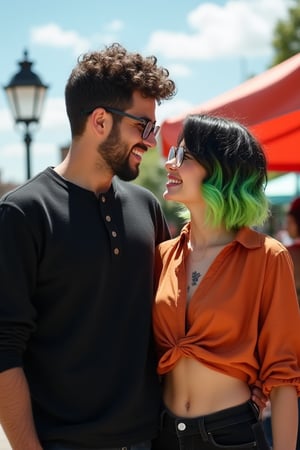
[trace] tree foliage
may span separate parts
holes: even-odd
[[[295,55],[300,52],[300,0],[293,0],[289,9],[288,10],[288,15],[287,19],[283,20],[279,20],[275,27],[273,39],[272,44],[274,51],[274,56],[271,65],[272,66],[276,65]]]

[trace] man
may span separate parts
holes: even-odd
[[[167,226],[158,202],[151,193],[142,188],[119,180],[131,181],[137,177],[144,152],[156,145],[157,126],[155,122],[156,102],[173,97],[175,86],[166,69],[157,66],[156,58],[127,52],[121,45],[114,44],[101,51],[84,55],[70,75],[65,91],[66,106],[71,128],[72,142],[66,159],[56,167],[47,169],[2,199],[0,210],[0,420],[13,450],[77,450],[110,448],[147,449],[156,432],[159,406],[159,392],[151,336],[151,303],[153,296],[153,257],[155,245],[169,237]]]

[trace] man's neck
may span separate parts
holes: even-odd
[[[109,174],[99,168],[90,169],[70,163],[67,158],[54,168],[55,172],[68,181],[76,185],[93,192],[97,195],[100,193],[108,191],[110,187],[112,182],[113,174],[109,173]]]

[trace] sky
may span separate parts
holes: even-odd
[[[18,63],[23,59],[24,51],[28,50],[28,58],[33,62],[32,69],[48,87],[40,123],[32,128],[31,161],[31,172],[33,176],[48,166],[54,166],[60,162],[60,148],[69,145],[71,136],[64,103],[64,90],[67,79],[79,56],[87,51],[98,50],[114,42],[119,42],[130,51],[139,52],[145,56],[154,55],[158,58],[158,64],[168,68],[171,77],[177,84],[177,94],[173,99],[163,102],[157,109],[157,123],[186,111],[190,108],[215,97],[237,86],[251,76],[259,74],[266,70],[271,62],[273,54],[271,42],[275,25],[279,19],[286,19],[290,0],[154,0],[150,2],[139,0],[89,0],[85,3],[66,0],[4,0],[1,5],[0,28],[1,55],[0,64],[0,180],[5,183],[23,183],[26,179],[25,145],[23,141],[24,129],[21,124],[15,126],[4,89],[19,69]]]

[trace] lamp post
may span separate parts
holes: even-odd
[[[31,156],[30,154],[32,139],[30,128],[31,123],[38,123],[40,118],[44,102],[46,91],[48,86],[44,85],[40,79],[35,73],[31,71],[32,62],[28,61],[28,53],[25,49],[24,54],[24,60],[19,62],[20,70],[11,79],[8,85],[4,87],[13,116],[16,124],[21,123],[25,124],[24,142],[26,147],[26,156],[27,178],[28,180],[31,176]]]

